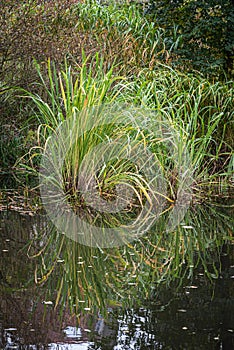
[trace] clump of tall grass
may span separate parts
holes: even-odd
[[[113,65],[108,72],[103,73],[103,60],[97,54],[91,62],[89,67],[85,56],[82,66],[77,68],[77,74],[65,64],[65,70],[57,74],[55,68],[48,62],[48,82],[44,79],[38,65],[37,69],[45,91],[45,99],[36,94],[24,92],[36,105],[36,117],[39,123],[38,134],[38,146],[32,148],[29,152],[30,165],[25,167],[38,176],[38,162],[35,162],[47,148],[51,137],[55,137],[57,143],[54,152],[54,182],[56,178],[59,152],[69,133],[75,128],[64,162],[62,187],[74,207],[81,207],[81,200],[77,188],[78,174],[85,155],[102,142],[110,143],[110,139],[114,138],[118,144],[119,153],[115,153],[113,162],[105,162],[104,167],[97,170],[99,174],[97,180],[100,193],[110,200],[115,196],[117,182],[124,184],[127,180],[131,189],[136,190],[136,195],[139,204],[142,200],[142,196],[147,199],[147,191],[143,185],[144,180],[135,166],[129,161],[121,161],[122,152],[126,155],[127,150],[135,149],[145,142],[145,138],[138,135],[140,131],[134,132],[128,122],[123,126],[118,118],[118,109],[115,113],[108,111],[108,107],[103,111],[102,103],[112,104],[116,100],[118,93],[111,93],[109,88],[118,80],[123,78],[113,75]],[[64,122],[68,122],[65,135],[61,134],[59,127],[62,127]],[[100,118],[100,112],[106,114],[110,113],[113,118]],[[113,222],[118,223],[116,217],[112,215]],[[87,126],[89,131],[81,132]],[[91,106],[95,106],[96,110],[92,111]],[[86,183],[88,175],[84,174]]]
[[[111,87],[116,81],[124,77],[114,75],[113,72],[115,65],[111,65],[106,73],[104,71],[104,59],[97,53],[92,60],[83,53],[83,58],[81,66],[77,63],[72,67],[65,62],[64,69],[58,72],[55,65],[48,59],[47,71],[47,75],[43,75],[41,71],[40,65],[35,62],[36,69],[41,81],[37,84],[42,94],[31,93],[25,90],[20,91],[35,104],[35,113],[32,117],[42,126],[47,127],[53,131],[63,122],[70,117],[76,112],[94,105],[100,105],[104,103],[110,103],[115,99],[115,95],[108,94]]]
[[[187,156],[186,143],[183,135],[179,140],[180,129],[168,118],[159,113],[152,113],[147,110],[122,105],[121,90],[110,88],[121,78],[112,76],[113,66],[105,75],[102,71],[103,60],[96,54],[95,65],[92,61],[87,69],[87,58],[79,69],[77,77],[67,65],[65,71],[58,74],[51,67],[50,61],[48,67],[48,73],[49,87],[38,69],[46,94],[46,98],[30,93],[26,94],[35,104],[37,108],[37,117],[40,124],[38,131],[39,146],[31,150],[31,159],[35,159],[50,147],[51,137],[54,144],[51,150],[53,167],[49,169],[53,174],[51,184],[58,183],[57,191],[64,191],[66,197],[75,208],[88,210],[88,217],[97,220],[97,213],[91,216],[90,205],[84,204],[84,199],[78,190],[78,183],[84,181],[89,182],[89,173],[95,171],[94,177],[99,194],[110,201],[116,199],[117,186],[124,186],[134,193],[133,200],[128,201],[128,210],[121,212],[120,216],[111,214],[106,219],[103,215],[104,224],[120,226],[125,220],[131,219],[148,203],[150,209],[146,216],[155,210],[155,201],[159,201],[156,207],[161,208],[163,199],[167,202],[167,206],[172,209],[175,202],[185,201],[184,194],[189,192],[192,179],[191,175],[192,171]],[[104,160],[103,168],[86,169],[86,173],[81,176],[80,170],[87,154],[104,142],[111,147],[115,139],[114,150],[111,157],[115,160]],[[138,151],[138,158],[147,157],[144,164],[135,163]],[[60,161],[64,161],[62,172],[62,183],[59,174]],[[61,149],[70,137],[70,140],[67,152]],[[150,172],[148,179],[144,175],[144,167]],[[133,154],[133,163],[130,157],[126,162],[129,154]],[[30,168],[38,175],[38,168]],[[67,128],[64,134],[63,123]],[[168,152],[168,148],[173,147],[172,151]],[[96,109],[89,109],[94,105]],[[145,223],[144,218],[140,225]],[[113,107],[113,101],[117,106]],[[143,153],[148,149],[149,153]],[[83,180],[78,178],[84,176]],[[46,163],[44,168],[48,168]],[[104,101],[107,105],[103,106]]]
[[[83,55],[83,64],[74,71],[66,63],[65,70],[58,73],[49,60],[48,67],[48,81],[42,76],[39,65],[37,69],[45,91],[45,98],[31,93],[26,94],[34,102],[37,108],[36,115],[40,125],[38,131],[39,145],[30,151],[32,160],[40,156],[47,144],[47,137],[56,135],[57,144],[64,137],[56,134],[59,128],[66,120],[79,120],[75,124],[77,130],[83,130],[84,125],[89,125],[89,131],[82,135],[77,132],[74,143],[70,147],[63,170],[63,187],[74,207],[81,207],[82,198],[77,190],[78,176],[82,162],[88,152],[104,141],[111,144],[110,140],[115,139],[122,143],[122,147],[113,164],[106,162],[105,169],[95,170],[99,174],[96,178],[100,193],[105,197],[115,198],[116,190],[116,183],[128,181],[135,184],[132,188],[139,200],[145,202],[149,185],[135,187],[140,177],[142,182],[146,181],[129,162],[120,162],[122,150],[133,147],[147,147],[157,159],[167,187],[166,199],[170,208],[183,198],[178,198],[179,193],[192,192],[191,198],[204,199],[213,192],[214,188],[222,183],[223,188],[231,186],[232,168],[232,145],[229,139],[229,129],[233,116],[233,95],[231,81],[225,84],[217,83],[213,84],[202,78],[180,73],[168,67],[159,64],[157,71],[143,70],[135,77],[124,79],[113,74],[115,66],[110,67],[109,71],[103,73],[104,60],[97,55],[89,63],[87,58]],[[118,105],[130,104],[140,107],[143,111],[126,107],[126,112],[134,122],[135,132],[128,122],[120,123],[118,107],[111,110],[111,106],[114,102]],[[113,120],[102,120],[106,126],[100,128],[100,113],[108,113],[107,109],[100,107],[105,103],[109,104]],[[175,135],[169,137],[165,132],[165,124]],[[59,153],[59,145],[55,153],[55,159]],[[91,106],[96,107],[96,112],[92,113]],[[169,154],[168,151],[172,145],[173,150]],[[162,129],[159,139],[157,132]],[[116,224],[116,214],[112,218]],[[149,125],[144,130],[143,125]]]
[[[128,102],[148,108],[155,111],[160,116],[171,122],[180,133],[181,137],[181,141],[186,143],[195,177],[194,190],[197,191],[200,185],[215,186],[222,178],[231,186],[233,154],[233,140],[232,136],[233,130],[234,103],[233,94],[233,82],[229,81],[225,83],[218,82],[212,83],[198,75],[185,74],[163,65],[158,65],[158,69],[154,71],[146,69],[140,71],[138,75],[127,81],[118,83],[115,88],[119,93],[119,100],[123,102]]]

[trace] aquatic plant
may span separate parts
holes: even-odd
[[[139,72],[138,76],[123,82],[118,83],[115,88],[119,93],[118,100],[124,102],[130,102],[155,111],[160,116],[168,120],[179,132],[181,136],[181,143],[186,144],[189,154],[191,165],[194,171],[194,190],[199,192],[199,188],[208,186],[211,191],[223,180],[227,187],[232,187],[231,181],[232,177],[231,163],[233,151],[233,141],[231,135],[233,132],[233,81],[228,81],[225,83],[218,82],[212,83],[198,75],[185,74],[166,66],[159,64],[157,70],[153,71],[146,69]]]
[[[42,152],[48,136],[57,133],[56,129],[62,123],[78,114],[83,108],[88,110],[82,116],[81,124],[76,126],[79,128],[90,123],[87,118],[89,108],[94,105],[99,106],[104,103],[124,105],[126,103],[144,108],[148,108],[155,113],[149,112],[148,124],[150,129],[141,133],[142,140],[128,126],[114,130],[113,126],[117,121],[115,116],[112,124],[106,121],[103,131],[98,125],[100,135],[96,135],[96,130],[84,139],[79,138],[70,150],[69,163],[64,179],[66,189],[71,194],[76,192],[77,171],[74,164],[81,162],[86,152],[101,141],[130,134],[130,138],[125,140],[127,148],[130,142],[146,143],[151,151],[156,154],[170,190],[167,197],[176,200],[175,182],[178,186],[178,162],[179,153],[187,152],[184,162],[189,170],[194,173],[194,179],[191,183],[194,195],[197,191],[197,198],[206,196],[202,188],[208,185],[210,194],[215,185],[221,185],[227,188],[231,186],[230,180],[232,175],[231,161],[233,145],[230,136],[230,129],[233,113],[232,82],[212,84],[203,78],[184,74],[159,64],[157,71],[143,70],[133,79],[124,79],[114,75],[114,64],[107,73],[103,73],[103,59],[97,55],[89,62],[87,57],[83,56],[83,64],[74,71],[66,63],[65,70],[58,74],[54,66],[48,63],[48,82],[42,75],[38,64],[37,69],[45,91],[45,97],[26,92],[37,108],[36,116],[40,125],[38,131],[39,148],[32,148],[32,160]],[[159,121],[165,122],[177,136],[176,145],[174,140],[173,159],[169,160],[167,149],[169,141],[159,142],[155,140],[155,133],[151,133],[152,129],[160,129]],[[146,120],[136,110],[129,113],[138,114],[134,122],[137,129],[142,128]],[[92,120],[99,118],[96,112]],[[166,149],[162,147],[163,142]]]

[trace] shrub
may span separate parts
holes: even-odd
[[[74,31],[75,24],[70,14],[70,8],[72,5],[72,1],[64,1],[40,2],[33,0],[20,2],[13,0],[0,1],[0,81],[6,85],[18,85],[22,87],[29,87],[29,84],[37,80],[37,75],[32,63],[35,58],[39,63],[47,62],[48,57],[53,57],[54,62],[61,63],[66,55],[73,54],[78,63],[81,58],[81,50],[92,52],[96,49],[95,39],[90,37],[88,33]]]
[[[148,8],[148,15],[162,27],[166,30],[169,36],[173,39],[173,28],[175,24],[178,28],[178,31],[182,37],[180,44],[175,52],[179,57],[178,61],[173,63],[201,71],[206,74],[216,76],[222,74],[223,70],[228,75],[233,75],[234,43],[234,5],[233,0],[206,0],[198,1],[170,0],[155,1],[153,0]]]

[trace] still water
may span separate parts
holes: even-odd
[[[152,282],[153,275],[148,268],[143,269],[141,261],[131,260],[134,253],[130,253],[129,258],[133,265],[133,273],[126,267],[118,270],[117,259],[122,259],[115,251],[114,255],[94,252],[90,255],[82,248],[82,257],[77,257],[75,272],[84,276],[77,280],[78,290],[66,288],[73,278],[66,261],[64,250],[60,250],[56,260],[60,267],[63,263],[63,270],[55,269],[43,283],[38,283],[40,272],[49,270],[45,252],[53,258],[53,249],[47,250],[45,239],[42,233],[48,228],[44,215],[31,215],[14,211],[2,211],[0,215],[1,223],[0,242],[0,349],[54,349],[58,350],[113,349],[187,349],[223,349],[230,350],[234,349],[234,244],[229,224],[226,228],[227,221],[231,222],[232,211],[228,212],[223,221],[218,216],[216,224],[213,216],[208,224],[206,219],[204,225],[199,225],[202,233],[210,231],[209,242],[213,239],[211,246],[207,246],[210,252],[207,266],[202,259],[187,270],[183,268],[168,283],[165,276],[161,283]],[[76,318],[64,301],[73,298],[72,293],[81,293],[83,300],[79,294]],[[34,243],[42,252],[39,263],[36,254],[30,254]],[[223,228],[225,239],[220,242],[217,232]],[[123,257],[127,254],[123,249],[121,253]],[[87,270],[83,267],[87,261]],[[187,247],[190,241],[187,236]],[[86,285],[83,292],[81,286]],[[194,236],[198,239],[198,232]],[[139,253],[138,258],[144,256]],[[209,267],[211,272],[207,274]]]

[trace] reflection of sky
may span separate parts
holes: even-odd
[[[64,332],[67,338],[76,338],[80,339],[82,337],[82,333],[80,328],[79,327],[77,328],[78,327],[67,326],[64,330]]]
[[[117,344],[113,348],[113,350],[120,350],[125,349],[127,345],[129,349],[140,349],[140,345],[144,340],[144,344],[148,345],[148,346],[152,345],[152,341],[154,341],[154,344],[160,344],[155,340],[155,335],[147,332],[143,330],[141,330],[142,326],[150,322],[147,316],[141,316],[132,314],[130,318],[126,315],[118,319],[119,326],[117,338]],[[129,336],[130,329],[134,324],[134,333]]]
[[[89,342],[82,342],[82,341],[79,343],[52,343],[48,345],[49,349],[50,350],[88,350],[93,343]],[[81,328],[77,327],[67,326],[64,330],[65,335],[67,339],[75,339],[76,341],[81,339],[82,337],[82,333]]]
[[[93,343],[89,342],[82,342],[82,341],[79,343],[52,343],[48,345],[49,349],[52,350],[88,350],[91,345],[93,345]],[[69,326],[64,329],[64,332],[67,339],[75,339],[76,341],[81,339],[82,338],[82,334],[81,329],[82,328]]]
[[[85,342],[81,340],[82,336],[81,328],[71,327],[73,326],[69,326],[64,329],[64,331],[66,338],[70,340],[74,339],[74,343],[67,343],[63,342],[59,343],[52,343],[48,344],[48,349],[51,350],[86,350],[90,349],[90,346],[95,344],[90,342]],[[6,344],[4,348],[4,350],[16,350],[20,349],[15,334],[17,330],[17,328],[7,328],[4,333],[5,337]],[[30,347],[31,349],[36,350],[37,346],[31,344]]]
[[[87,342],[81,342],[83,343],[75,344],[77,343],[65,344],[61,343],[61,344],[56,343],[52,343],[48,345],[49,350],[88,350],[93,343]]]

